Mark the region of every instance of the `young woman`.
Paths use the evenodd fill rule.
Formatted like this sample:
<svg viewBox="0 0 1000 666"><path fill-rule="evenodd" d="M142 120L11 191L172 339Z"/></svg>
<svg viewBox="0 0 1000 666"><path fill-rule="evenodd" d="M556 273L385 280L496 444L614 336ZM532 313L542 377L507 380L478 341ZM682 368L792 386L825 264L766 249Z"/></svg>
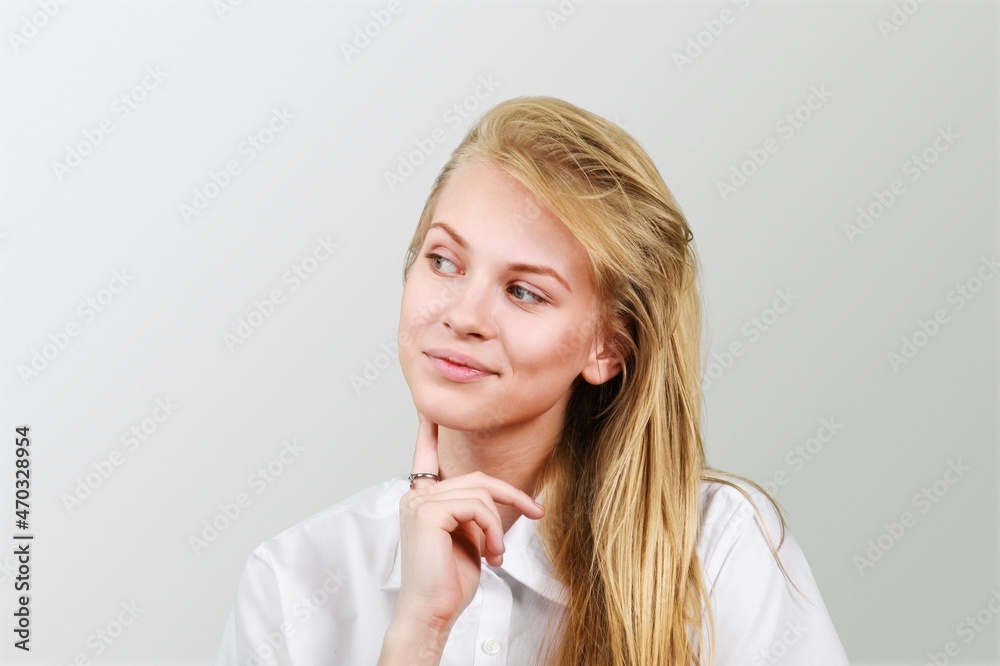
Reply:
<svg viewBox="0 0 1000 666"><path fill-rule="evenodd" d="M534 97L506 100L487 112L467 134L434 183L408 250L398 339L401 366L417 409L419 424L411 474L370 488L300 523L258 547L248 560L217 661L221 664L375 664L729 665L766 664L842 666L848 662L802 551L786 529L779 509L758 485L707 466L700 433L701 381L701 317L692 231L651 160L634 139L614 124L560 99Z"/></svg>

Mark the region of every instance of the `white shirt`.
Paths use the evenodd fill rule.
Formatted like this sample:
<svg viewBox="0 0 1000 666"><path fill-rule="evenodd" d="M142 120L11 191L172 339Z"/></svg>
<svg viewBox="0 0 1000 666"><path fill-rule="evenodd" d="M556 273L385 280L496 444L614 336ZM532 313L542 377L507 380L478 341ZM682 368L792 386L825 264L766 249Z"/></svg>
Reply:
<svg viewBox="0 0 1000 666"><path fill-rule="evenodd" d="M258 546L248 558L218 654L216 666L307 665L352 666L375 665L398 598L400 581L399 500L410 486L405 478L395 478L360 492L316 514ZM790 577L813 603L805 600L784 580L750 505L741 493L723 484L703 482L701 488L701 530L697 547L715 620L716 666L848 666L848 661L805 558L794 538L787 531L779 555ZM460 615L449 637L440 663L444 666L536 665L548 623L558 621L564 607L565 590L553 574L536 535L536 522L521 515L505 534L504 564L496 568L483 561L480 586L471 604ZM776 513L759 492L738 481L757 502L777 547L780 527Z"/></svg>

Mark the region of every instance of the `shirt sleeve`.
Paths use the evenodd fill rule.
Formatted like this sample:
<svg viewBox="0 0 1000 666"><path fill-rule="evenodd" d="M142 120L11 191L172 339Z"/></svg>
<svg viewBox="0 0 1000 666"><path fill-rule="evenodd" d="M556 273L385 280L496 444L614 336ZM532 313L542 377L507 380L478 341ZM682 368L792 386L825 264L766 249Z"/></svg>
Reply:
<svg viewBox="0 0 1000 666"><path fill-rule="evenodd" d="M849 666L849 662L802 550L791 534L786 531L778 553L787 574L798 590L785 578L771 550L760 522L747 499L735 489L725 489L736 507L717 533L715 547L704 562L706 576L711 584L709 596L714 620L716 666L753 666L779 663L783 666ZM750 493L764 518L775 547L780 543L781 529L777 514L769 501L759 493Z"/></svg>
<svg viewBox="0 0 1000 666"><path fill-rule="evenodd" d="M216 666L292 666L287 650L287 634L290 626L285 623L275 570L266 551L260 546L249 557L238 586L234 605L227 622L216 660Z"/></svg>

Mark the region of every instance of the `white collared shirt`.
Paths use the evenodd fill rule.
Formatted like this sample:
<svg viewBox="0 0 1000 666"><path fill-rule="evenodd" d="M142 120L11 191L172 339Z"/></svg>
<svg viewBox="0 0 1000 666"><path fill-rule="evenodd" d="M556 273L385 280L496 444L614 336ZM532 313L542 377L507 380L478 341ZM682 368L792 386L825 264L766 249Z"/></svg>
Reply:
<svg viewBox="0 0 1000 666"><path fill-rule="evenodd" d="M257 547L248 559L218 653L217 666L305 665L358 666L377 664L386 629L393 618L400 582L399 500L409 487L406 478L395 478L367 489L308 518ZM848 661L800 547L788 532L779 553L787 573L812 603L791 588L778 568L753 511L741 493L721 483L701 483L701 529L697 548L714 615L716 636L716 666L754 666L780 663L784 666L847 666ZM553 574L536 535L536 522L521 515L505 534L504 565L495 568L483 561L480 585L471 604L462 612L450 634L440 663L444 666L536 665L550 623L556 625L564 608L565 590ZM757 502L777 546L780 528L775 512L758 492L741 483Z"/></svg>

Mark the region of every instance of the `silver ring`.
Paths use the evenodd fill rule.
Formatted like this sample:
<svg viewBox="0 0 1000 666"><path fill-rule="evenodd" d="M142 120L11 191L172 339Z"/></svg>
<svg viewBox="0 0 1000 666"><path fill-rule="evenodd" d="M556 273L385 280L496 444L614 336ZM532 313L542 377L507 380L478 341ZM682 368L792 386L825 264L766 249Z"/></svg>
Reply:
<svg viewBox="0 0 1000 666"><path fill-rule="evenodd" d="M408 478L409 479L411 490L413 487L413 483L415 479L422 478L431 478L436 481L440 481L440 477L436 474L428 473L411 473Z"/></svg>

